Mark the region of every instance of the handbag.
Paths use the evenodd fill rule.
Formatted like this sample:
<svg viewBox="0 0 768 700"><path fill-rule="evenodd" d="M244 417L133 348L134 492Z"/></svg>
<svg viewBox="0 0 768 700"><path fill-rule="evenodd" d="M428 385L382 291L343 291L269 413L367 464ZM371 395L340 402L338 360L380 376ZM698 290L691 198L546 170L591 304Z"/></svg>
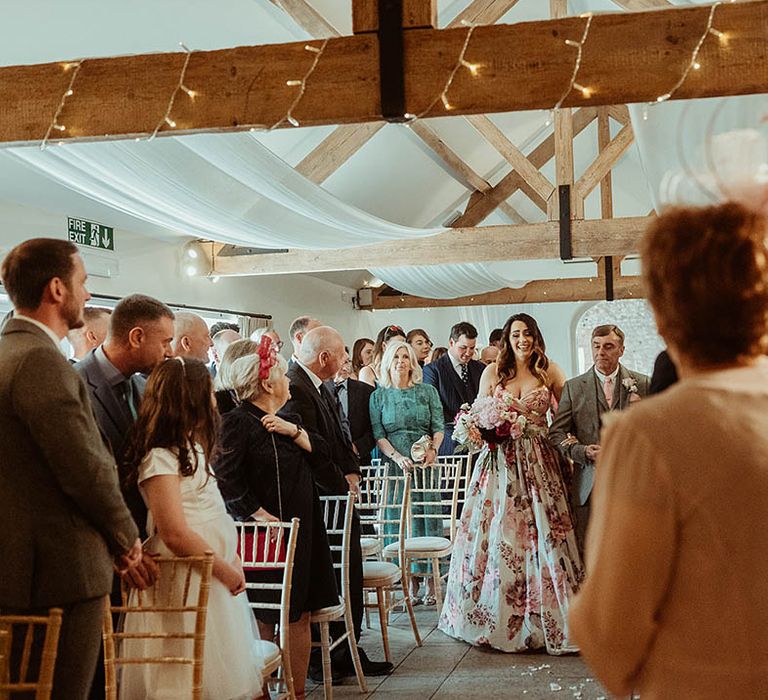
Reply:
<svg viewBox="0 0 768 700"><path fill-rule="evenodd" d="M267 564L285 563L287 558L286 547L286 538L283 534L278 540L271 540L267 542L267 530L258 529L254 551L254 535L250 532L246 532L243 538L238 540L238 555L243 558L240 549L241 541L246 552L256 555L248 560L256 563ZM278 455L274 434L270 433L274 453L277 481L278 497L279 519L283 521L280 473ZM283 567L264 565L260 566L243 566L243 571L257 571L278 570Z"/></svg>
<svg viewBox="0 0 768 700"><path fill-rule="evenodd" d="M432 447L432 440L430 436L425 435L411 445L411 459L416 463L422 463L425 458L427 450Z"/></svg>

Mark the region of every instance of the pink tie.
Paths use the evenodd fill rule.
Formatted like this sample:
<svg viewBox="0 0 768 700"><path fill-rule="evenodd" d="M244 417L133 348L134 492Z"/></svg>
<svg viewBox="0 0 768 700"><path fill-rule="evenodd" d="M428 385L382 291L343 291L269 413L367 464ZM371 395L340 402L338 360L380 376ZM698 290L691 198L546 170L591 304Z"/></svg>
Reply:
<svg viewBox="0 0 768 700"><path fill-rule="evenodd" d="M603 387L606 400L609 407L613 406L612 405L613 395L613 380L610 376L605 381Z"/></svg>

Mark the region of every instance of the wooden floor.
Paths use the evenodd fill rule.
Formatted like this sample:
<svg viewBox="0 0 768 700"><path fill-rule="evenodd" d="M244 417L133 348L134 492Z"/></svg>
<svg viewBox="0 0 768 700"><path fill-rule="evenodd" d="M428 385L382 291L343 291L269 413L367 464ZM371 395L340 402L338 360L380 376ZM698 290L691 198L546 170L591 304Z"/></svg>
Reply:
<svg viewBox="0 0 768 700"><path fill-rule="evenodd" d="M555 657L544 654L506 654L472 647L451 638L436 629L437 615L435 608L416 607L417 619L423 639L423 647L416 647L406 615L393 614L390 630L390 640L395 670L391 676L380 678L367 677L369 693L366 697L360 693L354 678L346 679L343 685L333 687L333 697L340 699L372 697L376 700L413 700L473 698L495 698L535 700L546 699L608 700L609 695L591 676L589 671L578 656ZM372 660L384 660L376 616L371 616L372 629L364 629L361 644ZM320 700L323 696L322 686L307 687L309 698Z"/></svg>

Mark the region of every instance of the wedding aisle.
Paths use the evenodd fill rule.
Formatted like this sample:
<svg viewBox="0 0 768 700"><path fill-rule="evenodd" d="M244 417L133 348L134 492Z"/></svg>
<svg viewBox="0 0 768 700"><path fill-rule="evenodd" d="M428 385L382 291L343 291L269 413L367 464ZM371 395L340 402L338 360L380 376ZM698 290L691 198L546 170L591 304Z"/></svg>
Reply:
<svg viewBox="0 0 768 700"><path fill-rule="evenodd" d="M531 700L608 700L609 695L592 676L579 656L554 657L543 654L506 654L474 648L452 639L436 629L436 615L434 608L426 609L419 607L415 611L424 642L421 648L415 646L406 615L393 615L390 630L390 641L395 669L391 676L382 678L367 678L370 694L362 697L353 678L346 679L344 685L334 687L334 699L373 698L377 700L454 700L472 698L488 700L499 698ZM380 635L373 616L371 631L364 628L363 644L372 658L383 658ZM322 686L308 687L308 697L318 700L323 696Z"/></svg>

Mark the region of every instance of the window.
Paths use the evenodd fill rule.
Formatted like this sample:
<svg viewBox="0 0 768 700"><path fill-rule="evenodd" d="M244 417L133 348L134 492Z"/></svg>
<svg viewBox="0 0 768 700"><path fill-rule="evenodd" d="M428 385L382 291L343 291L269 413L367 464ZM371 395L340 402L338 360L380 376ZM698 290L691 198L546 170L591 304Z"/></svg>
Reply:
<svg viewBox="0 0 768 700"><path fill-rule="evenodd" d="M594 327L604 324L615 324L625 332L625 352L621 361L627 368L651 375L654 361L659 352L664 349L665 344L657 332L652 312L647 302L641 299L627 299L610 302L605 301L594 304L583 313L576 323L575 334L576 361L579 374L583 373L592 365L591 344L591 333Z"/></svg>

